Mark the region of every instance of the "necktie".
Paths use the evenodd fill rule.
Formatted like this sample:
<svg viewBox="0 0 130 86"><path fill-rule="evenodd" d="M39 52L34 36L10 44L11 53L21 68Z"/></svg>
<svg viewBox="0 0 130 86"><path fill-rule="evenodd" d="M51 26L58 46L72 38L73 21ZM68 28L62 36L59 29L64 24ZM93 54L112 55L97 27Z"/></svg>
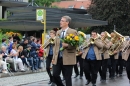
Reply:
<svg viewBox="0 0 130 86"><path fill-rule="evenodd" d="M61 35L61 39L64 39L64 35L65 31L62 31ZM62 51L59 51L59 55L61 56L58 57L62 58L63 54L62 55ZM62 46L62 41L60 41L60 49Z"/></svg>
<svg viewBox="0 0 130 86"><path fill-rule="evenodd" d="M65 31L62 31L62 35L61 38L64 39L64 35Z"/></svg>

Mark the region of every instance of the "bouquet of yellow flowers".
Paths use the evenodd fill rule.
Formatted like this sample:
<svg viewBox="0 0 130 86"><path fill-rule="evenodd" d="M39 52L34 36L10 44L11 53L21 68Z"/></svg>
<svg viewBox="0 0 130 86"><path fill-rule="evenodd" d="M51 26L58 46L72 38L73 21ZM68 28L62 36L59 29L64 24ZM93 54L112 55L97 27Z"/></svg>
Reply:
<svg viewBox="0 0 130 86"><path fill-rule="evenodd" d="M86 41L86 34L80 31L78 31L79 43L80 46L84 41L85 39Z"/></svg>
<svg viewBox="0 0 130 86"><path fill-rule="evenodd" d="M76 46L76 48L79 44L79 37L73 34L70 34L63 39L60 40L63 42L69 44L72 46ZM62 46L60 49L61 51L65 49L63 48Z"/></svg>

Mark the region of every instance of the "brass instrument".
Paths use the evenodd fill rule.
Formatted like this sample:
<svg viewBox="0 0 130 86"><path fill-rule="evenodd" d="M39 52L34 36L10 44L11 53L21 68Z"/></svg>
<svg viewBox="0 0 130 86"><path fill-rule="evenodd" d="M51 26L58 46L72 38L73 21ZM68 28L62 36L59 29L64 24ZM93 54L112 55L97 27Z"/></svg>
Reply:
<svg viewBox="0 0 130 86"><path fill-rule="evenodd" d="M114 44L110 47L109 51L109 55L113 55L115 53L113 52L119 50L119 49L123 43L125 38L125 37L120 34L114 30L113 34L114 32L114 35L111 40L111 42Z"/></svg>
<svg viewBox="0 0 130 86"><path fill-rule="evenodd" d="M97 37L96 38L92 38L92 36L89 41L90 41L91 44L94 44L95 40L101 37L100 34L97 33Z"/></svg>
<svg viewBox="0 0 130 86"><path fill-rule="evenodd" d="M105 44L107 44L105 40L108 39L108 41L110 37L111 39L111 35L106 31L104 33L104 37L101 38L102 42ZM102 53L106 51L107 50L102 49Z"/></svg>
<svg viewBox="0 0 130 86"><path fill-rule="evenodd" d="M43 47L44 49L50 44L54 44L54 42L55 38L50 38L44 43Z"/></svg>
<svg viewBox="0 0 130 86"><path fill-rule="evenodd" d="M108 38L106 39L111 38L111 35L106 31L103 33L105 34L103 38L100 39L106 44L105 39Z"/></svg>
<svg viewBox="0 0 130 86"><path fill-rule="evenodd" d="M122 52L126 52L130 47L130 45L127 45L130 43L130 39L122 50Z"/></svg>

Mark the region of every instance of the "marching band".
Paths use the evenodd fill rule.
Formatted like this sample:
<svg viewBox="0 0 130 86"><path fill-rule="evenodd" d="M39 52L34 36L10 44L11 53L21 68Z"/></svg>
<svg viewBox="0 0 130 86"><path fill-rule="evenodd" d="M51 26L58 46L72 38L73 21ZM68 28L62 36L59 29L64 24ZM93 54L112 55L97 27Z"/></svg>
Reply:
<svg viewBox="0 0 130 86"><path fill-rule="evenodd" d="M46 60L47 58L47 63L46 61L47 67L47 71L50 77L50 83L53 82L58 86L72 86L71 75L72 77L72 68L74 67L76 75L75 78L79 75L78 68L76 68L77 66L77 62L79 61L81 69L80 72L81 70L80 78L82 78L84 72L87 83L85 84L88 85L91 81L92 85L92 86L96 86L96 82L98 73L99 71L101 82L106 82L106 78L107 70L109 70L109 77L110 79L114 79L116 75L122 76L124 66L125 67L126 67L127 76L130 82L130 40L129 36L123 36L117 32L115 31L113 31L110 35L107 31L101 32L100 36L96 31L92 31L91 34L89 41L87 41L85 40L78 48L82 48L77 50L78 54L80 49L81 50L79 55L77 55L76 50L77 48L72 46L66 43L60 41L60 37L63 36L64 38L67 34L74 33L72 34L77 34L77 31L73 29L69 28L69 24L71 20L72 19L68 16L63 16L60 22L61 30L57 31L56 36L55 35L52 37L45 43L44 48L47 48L47 52L46 50L47 55ZM66 82L66 85L63 84L61 79L60 77L60 73L62 72ZM53 67L52 65L53 71L52 69L53 75L51 73L49 69L51 63L52 61ZM65 49L62 51L58 50L61 46L62 45ZM55 34L55 32L53 31L49 32ZM53 76L53 80L52 78Z"/></svg>

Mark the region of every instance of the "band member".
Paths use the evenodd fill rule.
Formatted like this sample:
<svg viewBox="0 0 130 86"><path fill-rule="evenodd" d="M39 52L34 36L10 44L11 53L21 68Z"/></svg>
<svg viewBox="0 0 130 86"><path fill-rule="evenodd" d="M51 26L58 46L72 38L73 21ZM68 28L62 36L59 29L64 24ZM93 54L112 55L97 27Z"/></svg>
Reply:
<svg viewBox="0 0 130 86"><path fill-rule="evenodd" d="M91 82L92 82L92 86L96 86L97 74L101 65L101 59L102 61L101 55L101 51L99 50L103 48L103 44L101 40L101 39L98 38L97 32L93 31L91 33L91 37L89 41L83 44L88 45L85 47L83 47L84 49L82 56L83 60L84 58L83 65L85 76L87 80L86 86L87 85Z"/></svg>
<svg viewBox="0 0 130 86"><path fill-rule="evenodd" d="M50 78L50 80L48 84L49 84L53 83L53 79L50 69L51 62L53 57L54 47L54 41L56 33L54 30L51 30L50 33L50 38L44 45L45 50L46 48L46 57L47 55L46 62L46 69L48 74Z"/></svg>
<svg viewBox="0 0 130 86"><path fill-rule="evenodd" d="M123 43L124 47L123 51L122 49L122 54L124 55L122 55L124 60L126 61L126 68L127 76L129 80L129 84L130 82L130 38L126 38L128 39Z"/></svg>
<svg viewBox="0 0 130 86"><path fill-rule="evenodd" d="M68 16L63 16L60 21L60 24L61 30L57 31L55 43L53 57L52 64L53 62L53 75L55 82L57 86L64 86L61 80L60 75L61 71L63 71L63 73L65 80L66 86L72 86L72 82L71 78L72 74L72 69L73 67L76 63L76 47L72 46L69 44L65 43L61 41L60 40L60 39L65 37L66 36L68 35L66 34L72 34L77 35L77 31L70 28L69 29L69 24L71 20L72 19ZM62 47L65 49L62 51L60 51L61 46Z"/></svg>
<svg viewBox="0 0 130 86"><path fill-rule="evenodd" d="M114 36L117 36L116 34L117 34L117 32L114 33L114 32L111 33L111 42L110 42L110 45L111 45L109 50L112 51L112 54L111 53L109 53L110 54L110 58L108 62L109 65L108 65L108 68L109 68L109 73L110 73L109 78L114 79L115 78L115 72L116 72L116 64L117 64L118 58L119 57L119 52L121 48L120 46L118 46L118 43L120 43L121 40L117 40L119 37L116 37L116 38ZM115 40L117 40L116 42ZM118 47L118 49L116 49ZM115 47L115 46L117 46ZM114 41L114 42L113 42Z"/></svg>
<svg viewBox="0 0 130 86"><path fill-rule="evenodd" d="M102 32L101 35L102 42L104 45L102 49L101 50L102 54L102 58L101 65L99 72L101 77L101 81L104 82L106 82L106 75L108 63L108 59L111 58L109 56L108 49L110 48L110 44L108 38L107 40L108 36L106 32Z"/></svg>
<svg viewBox="0 0 130 86"><path fill-rule="evenodd" d="M77 63L79 62L80 70L80 72L79 72L77 64L75 66L74 64L75 77L74 78L78 77L78 75L80 75L80 79L82 79L83 75L83 65L82 52L79 52L77 56L76 55Z"/></svg>

